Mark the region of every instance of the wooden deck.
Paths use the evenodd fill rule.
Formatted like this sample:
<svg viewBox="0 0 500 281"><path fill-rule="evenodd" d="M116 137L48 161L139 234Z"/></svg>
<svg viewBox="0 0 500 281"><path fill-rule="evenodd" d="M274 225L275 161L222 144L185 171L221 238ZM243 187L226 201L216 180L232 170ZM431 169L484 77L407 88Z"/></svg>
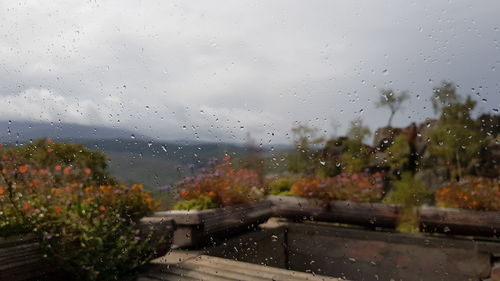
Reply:
<svg viewBox="0 0 500 281"><path fill-rule="evenodd" d="M152 261L148 269L135 278L136 281L180 280L184 280L188 281L195 280L205 280L209 281L216 280L309 280L315 281L324 280L340 281L340 279L329 277L265 266L216 257L204 255L199 252L192 251L174 250L165 256Z"/></svg>

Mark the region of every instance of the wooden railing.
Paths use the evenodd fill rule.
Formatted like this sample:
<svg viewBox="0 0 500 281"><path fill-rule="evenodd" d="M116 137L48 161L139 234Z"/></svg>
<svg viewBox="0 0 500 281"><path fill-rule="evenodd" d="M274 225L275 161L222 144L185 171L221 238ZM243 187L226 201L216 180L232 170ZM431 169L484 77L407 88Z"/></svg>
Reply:
<svg viewBox="0 0 500 281"><path fill-rule="evenodd" d="M341 223L371 227L395 228L398 224L398 221L402 211L401 207L397 205L384 204L378 203L357 203L345 201L332 201L326 206L321 206L309 200L303 198L280 196L271 196L267 199L273 203L273 215L290 219L299 220L314 220L319 221ZM453 209L430 207L421 207L416 209L415 215L422 232L477 236L496 238L500 238L500 212L488 211L473 211L458 209Z"/></svg>

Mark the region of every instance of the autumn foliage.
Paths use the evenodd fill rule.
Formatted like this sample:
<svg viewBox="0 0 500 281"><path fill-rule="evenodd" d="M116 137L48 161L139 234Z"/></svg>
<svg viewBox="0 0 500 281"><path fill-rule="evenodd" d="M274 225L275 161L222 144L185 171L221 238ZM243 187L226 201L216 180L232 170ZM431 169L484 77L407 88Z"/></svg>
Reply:
<svg viewBox="0 0 500 281"><path fill-rule="evenodd" d="M0 237L25 233L32 233L38 236L45 254L54 264L66 270L73 278L84 279L114 279L122 273L149 260L153 250L147 241L141 241L136 224L140 218L152 212L158 205L143 189L141 185L123 186L106 172L105 156L97 152L87 150L77 145L54 143L49 140L43 140L23 147L10 148L4 147L0 148ZM48 154L47 158L42 157Z"/></svg>
<svg viewBox="0 0 500 281"><path fill-rule="evenodd" d="M383 176L379 173L372 174L364 173L343 173L334 177L318 178L303 178L293 184L291 190L294 195L307 198L315 199L327 202L331 200L346 200L356 202L376 202L381 200L383 196Z"/></svg>
<svg viewBox="0 0 500 281"><path fill-rule="evenodd" d="M212 169L208 170L196 175L186 178L177 184L177 188L179 192L180 197L185 200L206 200L208 197L215 207L219 207L243 203L247 203L258 199L261 195L259 177L255 171L247 169L234 169L229 157L225 157L222 163L217 165Z"/></svg>
<svg viewBox="0 0 500 281"><path fill-rule="evenodd" d="M476 177L471 177L458 182L456 181L447 183L446 185L437 192L435 197L438 204L445 207L459 208L473 210L496 211L500 211L500 179L492 179Z"/></svg>

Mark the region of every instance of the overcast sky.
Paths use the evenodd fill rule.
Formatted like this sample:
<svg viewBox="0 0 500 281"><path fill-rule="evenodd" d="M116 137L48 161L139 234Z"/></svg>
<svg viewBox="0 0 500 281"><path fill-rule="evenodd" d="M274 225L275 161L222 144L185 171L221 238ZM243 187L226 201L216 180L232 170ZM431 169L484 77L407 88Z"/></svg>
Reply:
<svg viewBox="0 0 500 281"><path fill-rule="evenodd" d="M65 122L126 128L160 139L194 139L243 142L248 131L256 139L265 143L289 143L290 128L298 121L320 128L326 136L335 133L332 123L340 124L336 134L343 134L350 119L361 117L372 129L387 124L389 111L374 108L380 89L386 87L410 91L412 98L406 105L406 110L396 115L393 124L401 126L433 116L429 100L433 88L445 79L458 83L460 93L473 95L479 102L478 107L481 111L494 113L500 106L500 1L199 1L198 1L64 1L0 1L0 119Z"/></svg>

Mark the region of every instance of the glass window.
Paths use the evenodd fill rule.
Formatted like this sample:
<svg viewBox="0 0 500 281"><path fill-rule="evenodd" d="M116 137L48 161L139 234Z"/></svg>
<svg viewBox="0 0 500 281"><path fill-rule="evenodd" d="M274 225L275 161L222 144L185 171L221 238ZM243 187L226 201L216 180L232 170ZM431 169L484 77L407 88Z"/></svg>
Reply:
<svg viewBox="0 0 500 281"><path fill-rule="evenodd" d="M492 1L473 3L445 1L422 2L290 1L4 1L0 6L0 258L9 262L0 268L0 280L14 275L16 280L60 277L69 279L104 280L122 278L240 279L265 278L340 278L354 280L497 280L500 275L500 98L499 3Z"/></svg>

